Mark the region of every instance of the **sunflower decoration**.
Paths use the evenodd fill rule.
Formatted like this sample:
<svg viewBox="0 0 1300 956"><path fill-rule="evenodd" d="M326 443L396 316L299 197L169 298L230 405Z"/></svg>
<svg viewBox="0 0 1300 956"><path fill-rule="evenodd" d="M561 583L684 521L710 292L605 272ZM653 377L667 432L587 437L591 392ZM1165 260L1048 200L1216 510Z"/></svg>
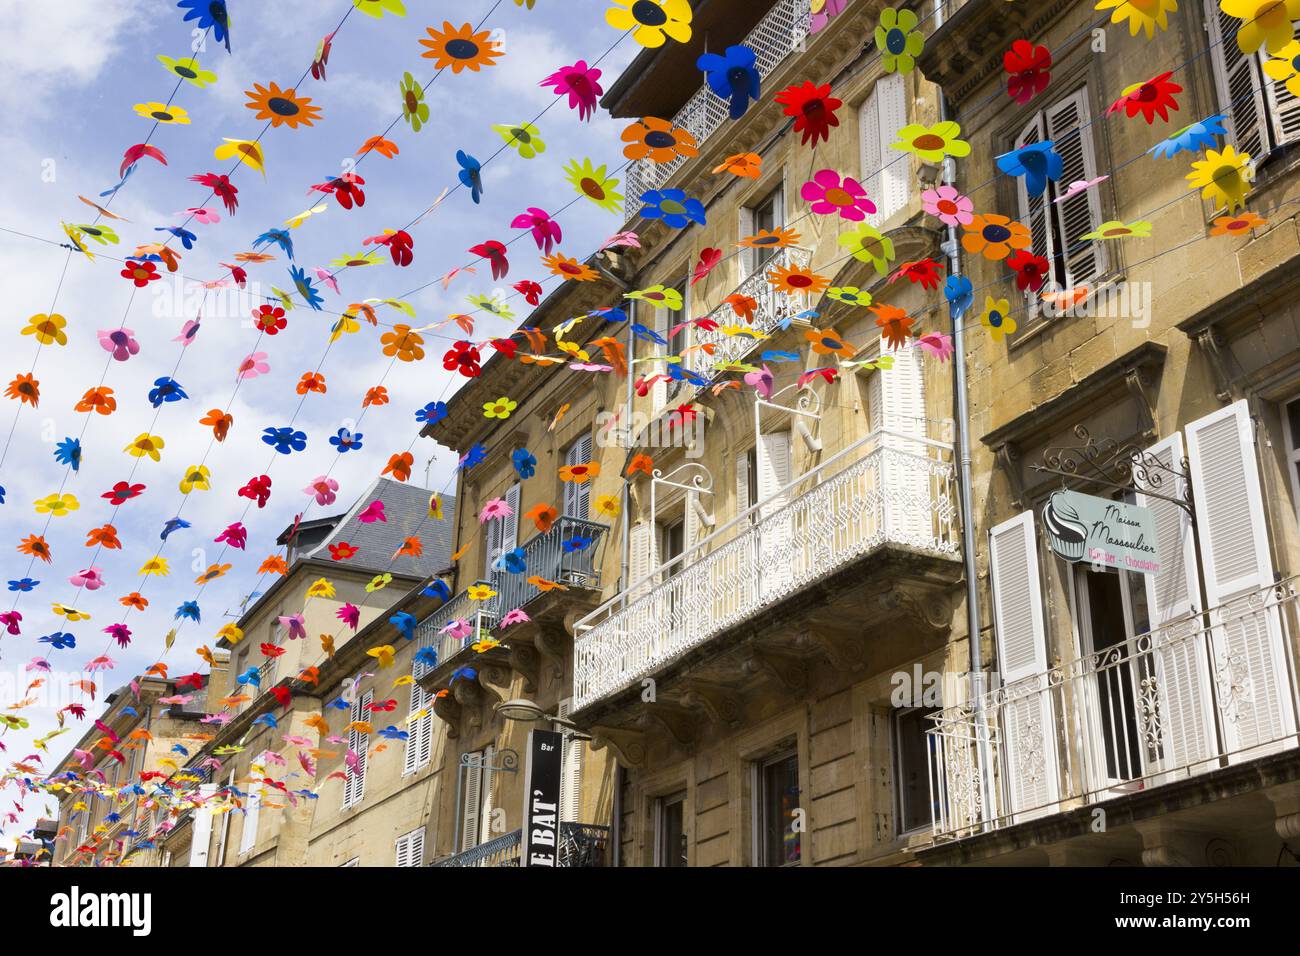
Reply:
<svg viewBox="0 0 1300 956"><path fill-rule="evenodd" d="M986 298L986 304L980 318L981 324L987 329L990 336L995 342L1001 341L1005 335L1014 334L1017 328L1017 324L1014 319L1010 317L1010 302L1006 299L995 300L991 296Z"/></svg>
<svg viewBox="0 0 1300 956"><path fill-rule="evenodd" d="M820 294L830 286L830 279L815 273L804 267L795 264L787 267L779 266L768 272L767 277L768 281L777 291L790 296L807 293Z"/></svg>
<svg viewBox="0 0 1300 956"><path fill-rule="evenodd" d="M742 238L736 245L742 248L762 249L777 248L784 248L796 245L800 241L801 235L790 228L778 227L772 230L761 230L756 234Z"/></svg>
<svg viewBox="0 0 1300 956"><path fill-rule="evenodd" d="M1300 0L1220 0L1220 8L1224 14L1242 21L1236 33L1238 47L1245 54L1253 56L1263 45L1272 56L1277 54L1294 39L1293 21L1300 19Z"/></svg>
<svg viewBox="0 0 1300 956"><path fill-rule="evenodd" d="M21 330L21 334L34 336L41 345L49 345L66 346L68 339L65 330L66 320L61 314L54 313L50 314L38 314L31 316L26 326Z"/></svg>
<svg viewBox="0 0 1300 956"><path fill-rule="evenodd" d="M692 35L692 11L689 0L611 0L616 5L606 10L606 21L613 28L622 31L631 31L635 42L646 48L657 48L663 46L669 38L680 43L688 42Z"/></svg>
<svg viewBox="0 0 1300 956"><path fill-rule="evenodd" d="M376 19L381 19L387 12L403 18L406 15L403 0L353 0L354 7L360 11Z"/></svg>
<svg viewBox="0 0 1300 956"><path fill-rule="evenodd" d="M878 274L883 275L887 273L895 256L894 244L878 230L868 224L862 224L856 230L839 235L838 245L845 247L854 259L872 264Z"/></svg>
<svg viewBox="0 0 1300 956"><path fill-rule="evenodd" d="M294 88L281 89L275 82L270 82L268 88L254 82L253 89L244 92L250 99L245 105L254 112L257 120L268 120L274 129L286 125L295 130L299 125L311 127L321 114L319 108L313 106L311 97L298 97Z"/></svg>
<svg viewBox="0 0 1300 956"><path fill-rule="evenodd" d="M557 252L542 258L542 262L551 273L565 279L570 279L581 282L595 281L599 276L593 269L577 260Z"/></svg>
<svg viewBox="0 0 1300 956"><path fill-rule="evenodd" d="M332 260L331 265L340 268L359 268L384 264L385 260L384 254L377 250L371 250L339 256Z"/></svg>
<svg viewBox="0 0 1300 956"><path fill-rule="evenodd" d="M1151 222L1143 221L1136 221L1126 224L1120 221L1109 221L1101 225L1095 230L1080 237L1080 241L1090 241L1109 240L1125 238L1150 238L1153 226Z"/></svg>
<svg viewBox="0 0 1300 956"><path fill-rule="evenodd" d="M1202 190L1202 198L1213 200L1216 204L1227 204L1229 214L1243 205L1252 180L1251 158L1247 153L1236 151L1232 145L1225 145L1221 153L1209 148L1206 152L1206 159L1192 163L1192 172L1186 176L1190 188Z"/></svg>
<svg viewBox="0 0 1300 956"><path fill-rule="evenodd" d="M217 75L213 72L202 69L197 59L193 56L174 59L164 55L158 55L157 59L169 73L199 88L204 88L209 84L217 82Z"/></svg>
<svg viewBox="0 0 1300 956"><path fill-rule="evenodd" d="M1215 219L1209 235L1213 236L1239 235L1267 225L1267 220L1249 211L1236 215L1220 217Z"/></svg>
<svg viewBox="0 0 1300 956"><path fill-rule="evenodd" d="M680 158L690 158L698 155L697 141L689 131L675 126L669 121L654 117L646 117L631 124L622 131L621 140L629 145L624 147L624 156L630 160L637 161L647 159L659 164L672 162Z"/></svg>
<svg viewBox="0 0 1300 956"><path fill-rule="evenodd" d="M411 127L414 132L418 132L428 120L430 113L428 105L425 101L423 88L410 72L406 72L403 76L401 86L403 118Z"/></svg>
<svg viewBox="0 0 1300 956"><path fill-rule="evenodd" d="M964 227L965 233L962 238L963 248L972 255L980 255L992 261L1004 261L1015 250L1028 249L1033 242L1029 228L1006 217L995 214L977 215Z"/></svg>
<svg viewBox="0 0 1300 956"><path fill-rule="evenodd" d="M897 10L888 7L882 13L874 34L875 43L881 55L882 66L888 72L909 73L914 69L916 59L924 49L924 35L916 28L920 20L915 13L908 9Z"/></svg>
<svg viewBox="0 0 1300 956"><path fill-rule="evenodd" d="M595 167L591 159L585 157L582 161L571 160L564 170L567 179L579 195L587 198L604 210L617 214L621 212L621 205L624 199L623 195L614 191L614 187L618 186L618 180L608 177L606 165Z"/></svg>
<svg viewBox="0 0 1300 956"><path fill-rule="evenodd" d="M897 132L898 141L892 144L892 148L912 153L926 163L938 164L947 156L958 158L967 157L972 151L969 143L959 138L961 131L960 125L951 121L945 121L929 127L919 124L908 124Z"/></svg>
<svg viewBox="0 0 1300 956"><path fill-rule="evenodd" d="M1141 30L1145 31L1147 39L1152 39L1156 30L1165 31L1168 26L1167 18L1169 13L1178 11L1177 0L1099 0L1095 8L1099 11L1111 11L1111 23L1121 23L1127 20L1131 36L1135 35Z"/></svg>
<svg viewBox="0 0 1300 956"><path fill-rule="evenodd" d="M137 115L161 124L170 124L189 125L190 121L187 111L179 106L171 106L156 101L136 104L133 108Z"/></svg>
<svg viewBox="0 0 1300 956"><path fill-rule="evenodd" d="M540 135L539 129L533 123L520 123L516 124L495 124L491 128L505 140L507 146L515 149L521 158L528 159L534 158L546 151L546 145Z"/></svg>
<svg viewBox="0 0 1300 956"><path fill-rule="evenodd" d="M1285 84L1287 90L1293 97L1300 97L1300 40L1293 40L1274 54L1272 58L1263 63L1263 71L1277 83Z"/></svg>
<svg viewBox="0 0 1300 956"><path fill-rule="evenodd" d="M487 31L475 32L471 23L465 23L457 29L450 22L444 21L442 30L438 31L431 27L425 28L429 38L421 38L418 43L428 48L421 56L435 60L435 69L442 70L450 67L454 74L458 74L465 70L478 73L484 66L493 66L502 53L491 39L491 33Z"/></svg>
<svg viewBox="0 0 1300 956"><path fill-rule="evenodd" d="M18 402L28 404L35 408L39 406L40 395L39 380L35 380L31 373L20 373L6 386L5 396Z"/></svg>

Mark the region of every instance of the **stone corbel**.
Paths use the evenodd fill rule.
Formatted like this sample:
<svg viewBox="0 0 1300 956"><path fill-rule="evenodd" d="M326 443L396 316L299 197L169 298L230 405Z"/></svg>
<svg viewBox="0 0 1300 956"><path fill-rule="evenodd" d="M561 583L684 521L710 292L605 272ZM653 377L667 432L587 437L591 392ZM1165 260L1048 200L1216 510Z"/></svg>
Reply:
<svg viewBox="0 0 1300 956"><path fill-rule="evenodd" d="M512 641L509 650L509 663L512 669L521 675L524 681L524 690L526 694L533 694L537 692L540 663L540 656L535 647L525 643Z"/></svg>
<svg viewBox="0 0 1300 956"><path fill-rule="evenodd" d="M1215 380L1216 396L1221 402L1232 402L1236 396L1227 366L1227 361L1219 338L1213 326L1209 326L1193 334L1193 338L1198 347L1209 363Z"/></svg>
<svg viewBox="0 0 1300 956"><path fill-rule="evenodd" d="M432 708L435 715L447 725L447 735L449 739L455 739L459 737L459 726L463 711L462 705L448 694L441 696L435 697Z"/></svg>
<svg viewBox="0 0 1300 956"><path fill-rule="evenodd" d="M994 454L997 461L1008 481L1011 488L1013 502L1017 508L1024 508L1025 492L1023 478L1020 470L1018 449L1012 442L1005 442L994 448Z"/></svg>
<svg viewBox="0 0 1300 956"><path fill-rule="evenodd" d="M477 680L457 679L451 687L451 695L461 705L463 715L468 715L471 729L476 730L481 726L481 708L486 698L486 692Z"/></svg>
<svg viewBox="0 0 1300 956"><path fill-rule="evenodd" d="M806 636L808 640L822 651L835 669L841 671L857 671L865 667L867 662L864 648L862 642L847 634L833 633L820 628L809 632Z"/></svg>
<svg viewBox="0 0 1300 956"><path fill-rule="evenodd" d="M694 745L699 730L699 719L697 714L686 708L662 702L655 702L648 705L642 719L652 721L662 727L679 746L688 749Z"/></svg>
<svg viewBox="0 0 1300 956"><path fill-rule="evenodd" d="M1150 392L1149 383L1142 369L1134 367L1126 370L1124 374L1126 384L1137 409L1139 417L1139 434L1148 437L1154 437L1156 432L1154 396Z"/></svg>
<svg viewBox="0 0 1300 956"><path fill-rule="evenodd" d="M486 664L478 669L478 681L483 690L485 698L494 696L499 701L509 700L512 682L512 670L505 662Z"/></svg>
<svg viewBox="0 0 1300 956"><path fill-rule="evenodd" d="M598 724L589 729L592 736L591 747L596 750L608 747L622 765L631 768L642 767L646 759L645 733L639 730L626 728L618 728Z"/></svg>
<svg viewBox="0 0 1300 956"><path fill-rule="evenodd" d="M559 682L564 678L566 646L570 640L562 627L540 625L534 633L533 644L543 659L549 664L552 679Z"/></svg>
<svg viewBox="0 0 1300 956"><path fill-rule="evenodd" d="M774 680L789 692L798 692L805 688L807 680L806 669L802 661L792 656L761 649L754 649L742 666L745 672L751 674L762 674Z"/></svg>
<svg viewBox="0 0 1300 956"><path fill-rule="evenodd" d="M1148 867L1205 865L1205 837L1191 832L1174 828L1158 820L1150 821L1139 821L1135 824L1142 838L1141 864Z"/></svg>
<svg viewBox="0 0 1300 956"><path fill-rule="evenodd" d="M879 596L880 605L884 610L901 611L924 628L936 632L947 632L951 627L954 608L951 599L943 595L929 591L922 593L906 586L896 585Z"/></svg>
<svg viewBox="0 0 1300 956"><path fill-rule="evenodd" d="M743 702L741 696L728 687L696 680L687 680L683 682L685 692L682 698L683 706L704 711L709 719L718 724L733 728L739 724L743 717Z"/></svg>

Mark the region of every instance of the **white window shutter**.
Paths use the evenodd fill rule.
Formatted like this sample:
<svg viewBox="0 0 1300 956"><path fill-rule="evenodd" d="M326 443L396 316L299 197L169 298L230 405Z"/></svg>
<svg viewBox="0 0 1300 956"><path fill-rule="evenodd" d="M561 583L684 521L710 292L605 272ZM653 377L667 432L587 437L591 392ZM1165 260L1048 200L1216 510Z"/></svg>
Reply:
<svg viewBox="0 0 1300 956"><path fill-rule="evenodd" d="M483 760L485 765L482 771L481 782L481 801L479 809L479 843L485 842L491 838L492 816L492 788L494 773L490 766L495 760L496 749L494 745L489 744L482 752Z"/></svg>
<svg viewBox="0 0 1300 956"><path fill-rule="evenodd" d="M1081 237L1090 233L1103 223L1100 192L1096 189L1089 189L1060 203L1051 203L1051 214L1059 217L1059 231L1067 289L1093 282L1106 271L1106 243L1093 241L1081 241ZM1086 86L1047 109L1045 120L1046 134L1063 160L1063 171L1059 181L1061 191L1072 182L1097 178L1098 169L1094 148L1087 87ZM1049 187L1047 197L1052 198L1060 194L1056 187Z"/></svg>
<svg viewBox="0 0 1300 956"><path fill-rule="evenodd" d="M193 810L192 836L188 867L207 867L213 818L210 806L217 787L215 783L200 785L198 795L202 802L201 806Z"/></svg>
<svg viewBox="0 0 1300 956"><path fill-rule="evenodd" d="M860 181L870 199L877 207L878 212L866 220L874 226L880 224L884 198L884 176L882 170L885 145L881 138L880 105L883 79L881 80L863 103L858 113L860 162Z"/></svg>
<svg viewBox="0 0 1300 956"><path fill-rule="evenodd" d="M883 489L888 497L885 514L887 532L893 540L928 548L934 537L934 519L930 501L930 462L925 446L916 441L927 435L922 359L919 347L914 345L887 353L894 358L893 368L872 372L872 382L880 392L871 396L874 411L878 409L883 428L889 433L882 437L881 444L887 450L883 457Z"/></svg>
<svg viewBox="0 0 1300 956"><path fill-rule="evenodd" d="M357 753L357 766L355 770L349 769L345 772L343 808L348 808L360 802L364 796L365 776L368 754L368 736L351 727L348 734L348 748ZM371 716L365 708L373 701L373 690L367 690L360 698L353 703L350 712L350 723L368 720Z"/></svg>
<svg viewBox="0 0 1300 956"><path fill-rule="evenodd" d="M582 483L569 482L564 484L563 491L564 515L585 520L590 520L590 482ZM586 434L573 442L566 451L565 464L569 466L590 462L593 458L591 434Z"/></svg>
<svg viewBox="0 0 1300 956"><path fill-rule="evenodd" d="M1242 598L1274 584L1261 482L1256 457L1253 422L1244 399L1186 426L1201 559L1210 614L1211 644L1226 748L1235 762L1290 745L1277 743L1297 730L1281 621L1275 608L1241 606Z"/></svg>
<svg viewBox="0 0 1300 956"><path fill-rule="evenodd" d="M485 562L484 567L484 578L490 579L494 572L493 566L501 555L505 537L504 533L505 525L504 520L494 520L488 522L484 531Z"/></svg>
<svg viewBox="0 0 1300 956"><path fill-rule="evenodd" d="M659 567L658 554L657 529L646 521L632 526L629 533L630 560L627 587L631 592L631 599L635 600L646 595L654 587L654 582L647 579Z"/></svg>
<svg viewBox="0 0 1300 956"><path fill-rule="evenodd" d="M561 790L560 797L560 818L562 822L580 822L582 767L585 748L583 740L570 736L565 739L562 752ZM572 709L572 698L561 700L558 706L558 717L568 717Z"/></svg>
<svg viewBox="0 0 1300 956"><path fill-rule="evenodd" d="M1036 814L1027 811L1051 812L1051 806L1059 797L1056 731L1047 672L1047 651L1037 545L1033 511L1027 511L990 529L990 565L994 623L1000 673L1004 685L1005 703L1001 713L1004 753L1011 809L1022 821Z"/></svg>
<svg viewBox="0 0 1300 956"><path fill-rule="evenodd" d="M424 857L423 852L424 832L422 828L403 835L396 840L395 866L399 868L408 867L423 867Z"/></svg>
<svg viewBox="0 0 1300 956"><path fill-rule="evenodd" d="M1218 0L1205 0L1205 13L1220 111L1227 115L1228 141L1257 160L1269 151L1269 134L1266 128L1266 109L1262 78L1256 58L1242 53L1235 39L1240 21L1222 12Z"/></svg>
<svg viewBox="0 0 1300 956"><path fill-rule="evenodd" d="M257 833L262 797L263 784L258 781L250 784L249 789L249 794L245 802L243 826L242 826L239 850L240 855L250 852L256 844Z"/></svg>
<svg viewBox="0 0 1300 956"><path fill-rule="evenodd" d="M413 773L427 765L430 762L433 724L433 714L429 713L406 724L408 736L405 745L403 775ZM418 713L431 705L433 696L417 683L412 685L411 690L408 715Z"/></svg>
<svg viewBox="0 0 1300 956"><path fill-rule="evenodd" d="M791 431L785 430L758 435L756 458L758 474L757 489L760 503L761 528L759 538L759 553L760 597L770 597L781 593L794 574L796 557L789 513L781 513L789 501L789 492L782 490L791 482Z"/></svg>
<svg viewBox="0 0 1300 956"><path fill-rule="evenodd" d="M483 769L477 766L471 766L463 768L462 821L460 839L460 848L462 852L479 845L480 819L480 811L482 795ZM477 752L472 755L480 760L484 757L483 752Z"/></svg>
<svg viewBox="0 0 1300 956"><path fill-rule="evenodd" d="M1266 73L1261 73L1261 82L1267 103L1273 144L1277 146L1287 145L1300 139L1300 99L1292 94L1286 83L1272 80ZM1265 49L1261 49L1257 55L1262 62L1270 59ZM1293 33L1300 33L1300 22L1293 22Z"/></svg>
<svg viewBox="0 0 1300 956"><path fill-rule="evenodd" d="M791 480L791 431L783 430L758 436L757 456L759 501L764 503L763 516L768 516L783 508L788 502L788 493L777 495Z"/></svg>
<svg viewBox="0 0 1300 956"><path fill-rule="evenodd" d="M880 174L881 180L878 194L871 197L878 207L873 224L880 227L908 205L910 183L913 172L911 154L889 148L896 141L898 131L908 124L907 93L907 77L900 73L890 73L878 80L875 93L878 98L878 117L881 148Z"/></svg>
<svg viewBox="0 0 1300 956"><path fill-rule="evenodd" d="M508 490L506 496L507 505L513 513L509 516L500 520L503 525L502 546L502 554L514 550L518 545L519 514L521 495L521 485L517 481Z"/></svg>
<svg viewBox="0 0 1300 956"><path fill-rule="evenodd" d="M1139 493L1135 503L1151 510L1155 525L1155 544L1162 567L1157 574L1142 574L1151 626L1155 631L1152 644L1160 712L1161 763L1170 769L1189 768L1216 755L1217 749L1210 671L1204 643L1197 635L1189 639L1187 633L1171 633L1164 627L1203 609L1193 524L1189 512L1170 501ZM1182 433L1177 432L1146 450L1148 455L1177 474L1181 472L1185 454ZM1136 468L1134 472L1136 486L1177 498L1184 496L1186 480L1168 472L1154 472L1160 479L1158 488Z"/></svg>
<svg viewBox="0 0 1300 956"><path fill-rule="evenodd" d="M736 515L738 516L748 509L753 503L749 501L749 488L750 484L749 465L749 452L741 452L736 457L735 461L736 497Z"/></svg>

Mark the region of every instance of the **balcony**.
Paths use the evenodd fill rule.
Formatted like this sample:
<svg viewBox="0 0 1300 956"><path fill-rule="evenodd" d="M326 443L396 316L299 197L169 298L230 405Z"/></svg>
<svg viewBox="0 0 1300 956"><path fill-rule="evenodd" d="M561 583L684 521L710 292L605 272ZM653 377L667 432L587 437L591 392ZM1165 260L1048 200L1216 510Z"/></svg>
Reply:
<svg viewBox="0 0 1300 956"><path fill-rule="evenodd" d="M809 0L779 0L741 43L756 52L758 73L765 79L790 55L801 48L807 36L811 17ZM705 84L700 87L671 121L675 126L689 130L702 150L707 139L729 120L728 104ZM624 184L626 197L625 214L628 221L636 217L642 207L641 197L645 192L663 187L687 160L679 159L671 163L659 164L646 160L631 163Z"/></svg>
<svg viewBox="0 0 1300 956"><path fill-rule="evenodd" d="M1246 761L1297 748L1295 671L1288 652L1299 623L1295 577L1268 588L1247 594L1204 614L1193 614L1105 650L1015 682L969 702L938 712L928 740L933 827L936 843L966 838L1208 774Z"/></svg>
<svg viewBox="0 0 1300 956"><path fill-rule="evenodd" d="M560 825L559 867L605 867L609 836L609 828L605 826L565 822ZM471 849L433 862L429 865L436 867L519 867L522 830L516 830Z"/></svg>
<svg viewBox="0 0 1300 956"><path fill-rule="evenodd" d="M881 431L855 443L740 515L580 621L575 641L574 706L575 712L610 697L671 666L723 635L744 628L813 585L831 587L831 577L860 562L892 551L902 567L877 576L886 589L901 575L942 586L951 585L961 546L951 447L939 442ZM859 578L846 586L856 599L870 591ZM814 602L838 616L829 596ZM930 574L937 564L943 573ZM774 507L772 501L790 502Z"/></svg>

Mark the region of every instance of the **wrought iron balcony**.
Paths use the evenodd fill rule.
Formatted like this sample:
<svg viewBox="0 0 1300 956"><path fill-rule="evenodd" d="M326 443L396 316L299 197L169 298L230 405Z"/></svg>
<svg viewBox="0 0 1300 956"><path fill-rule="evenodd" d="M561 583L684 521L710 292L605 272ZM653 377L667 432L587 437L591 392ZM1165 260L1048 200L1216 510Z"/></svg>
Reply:
<svg viewBox="0 0 1300 956"><path fill-rule="evenodd" d="M1248 594L1207 612L1193 614L1132 639L1013 683L937 713L928 741L933 830L936 840L958 839L1202 775L1236 763L1300 746L1296 733L1296 687L1287 649L1298 626L1296 577Z"/></svg>
<svg viewBox="0 0 1300 956"><path fill-rule="evenodd" d="M808 33L811 17L809 0L779 0L742 43L757 53L756 66L761 77L766 78L790 55L801 48ZM729 122L728 103L704 84L672 119L673 124L690 132L700 146L725 123ZM625 183L625 212L627 221L633 219L642 207L641 197L645 192L663 187L684 163L682 158L670 163L657 164L647 159L630 164Z"/></svg>
<svg viewBox="0 0 1300 956"><path fill-rule="evenodd" d="M560 825L559 867L600 867L606 865L610 829L606 826L567 822ZM520 861L522 830L516 830L471 849L433 862L429 865L437 867L519 867Z"/></svg>
<svg viewBox="0 0 1300 956"><path fill-rule="evenodd" d="M582 709L656 673L734 626L753 619L801 590L876 550L895 545L926 555L952 559L960 553L960 534L951 447L939 442L881 431L853 444L743 513L579 621L575 643L574 710Z"/></svg>

